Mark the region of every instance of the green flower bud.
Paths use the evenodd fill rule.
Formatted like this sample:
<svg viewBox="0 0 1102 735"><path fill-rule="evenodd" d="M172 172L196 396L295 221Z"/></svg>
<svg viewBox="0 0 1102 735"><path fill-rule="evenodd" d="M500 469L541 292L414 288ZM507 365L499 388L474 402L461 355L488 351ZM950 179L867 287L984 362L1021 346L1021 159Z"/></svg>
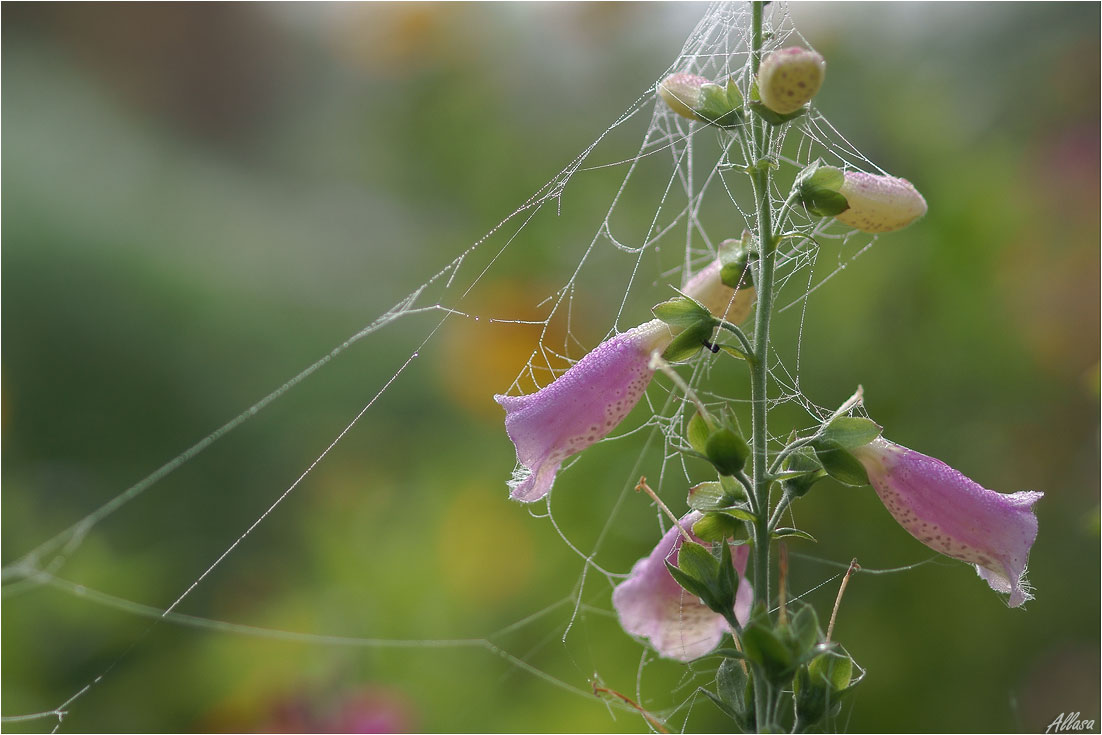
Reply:
<svg viewBox="0 0 1102 735"><path fill-rule="evenodd" d="M772 111L784 115L796 112L812 99L821 86L825 75L825 60L816 52L798 47L792 47L775 51L763 59L759 69L757 81L758 92L761 102Z"/></svg>
<svg viewBox="0 0 1102 735"><path fill-rule="evenodd" d="M699 107L701 100L701 87L710 82L703 77L688 73L676 73L668 76L658 86L658 93L670 108L679 115L695 120L698 118L694 111Z"/></svg>

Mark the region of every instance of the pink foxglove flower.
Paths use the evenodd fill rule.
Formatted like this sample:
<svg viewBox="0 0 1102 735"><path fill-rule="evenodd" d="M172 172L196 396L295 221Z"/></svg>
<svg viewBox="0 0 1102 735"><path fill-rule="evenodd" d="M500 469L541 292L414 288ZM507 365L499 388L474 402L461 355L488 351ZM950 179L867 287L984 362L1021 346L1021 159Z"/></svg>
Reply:
<svg viewBox="0 0 1102 735"><path fill-rule="evenodd" d="M635 564L628 578L613 590L613 601L622 627L630 634L646 638L661 656L681 661L690 661L712 651L730 629L724 617L710 609L696 597L681 587L664 564L668 561L675 565L684 538L677 528L671 528L663 537L651 554ZM739 575L734 607L736 619L743 625L749 618L753 600L753 591L749 581L742 577L748 561L749 546L741 545L732 548L734 566ZM680 525L691 534L692 526L704 516L701 512L693 511L681 518Z"/></svg>
<svg viewBox="0 0 1102 735"><path fill-rule="evenodd" d="M910 182L905 179L854 171L845 171L843 183L838 191L848 202L849 208L835 216L837 220L849 226L868 233L879 233L897 230L907 226L927 212L926 201Z"/></svg>
<svg viewBox="0 0 1102 735"><path fill-rule="evenodd" d="M852 452L865 468L877 493L895 519L914 537L935 551L975 565L978 573L996 591L1009 594L1009 605L1015 608L1031 598L1025 576L1028 555L1038 532L1038 521L1031 507L1044 493L1031 491L1002 494L985 488L939 460L879 438Z"/></svg>
<svg viewBox="0 0 1102 735"><path fill-rule="evenodd" d="M688 73L676 73L668 76L658 85L658 92L661 97L672 110L681 116L695 120L697 117L694 111L699 106L701 98L701 87L709 82L706 78Z"/></svg>
<svg viewBox="0 0 1102 735"><path fill-rule="evenodd" d="M655 319L616 336L598 346L549 385L535 393L522 396L495 395L494 399L506 410L505 427L516 448L518 467L510 483L512 499L533 503L547 494L563 461L607 436L630 412L643 395L654 372L649 363L653 352L665 350L675 335L675 331L662 321ZM747 316L754 297L753 288L742 288L737 292L722 283L720 275L721 264L716 260L690 280L682 291L699 301L715 315L736 323Z"/></svg>
<svg viewBox="0 0 1102 735"><path fill-rule="evenodd" d="M798 110L811 100L821 87L825 74L825 62L822 56L816 52L798 47L791 47L772 52L761 63L758 74L757 83L760 100L766 107L780 114L789 114Z"/></svg>

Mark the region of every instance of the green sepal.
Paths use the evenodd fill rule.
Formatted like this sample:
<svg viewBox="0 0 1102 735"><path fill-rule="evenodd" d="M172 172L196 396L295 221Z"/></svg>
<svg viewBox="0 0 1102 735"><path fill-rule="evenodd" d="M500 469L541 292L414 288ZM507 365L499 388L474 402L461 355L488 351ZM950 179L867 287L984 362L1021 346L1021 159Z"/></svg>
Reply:
<svg viewBox="0 0 1102 735"><path fill-rule="evenodd" d="M771 535L774 540L779 539L797 537L814 542L818 542L813 536L805 531L796 528L788 527L775 528Z"/></svg>
<svg viewBox="0 0 1102 735"><path fill-rule="evenodd" d="M733 80L729 80L726 87L712 83L701 84L699 101L693 112L702 120L721 127L732 127L742 122L742 95L734 84Z"/></svg>
<svg viewBox="0 0 1102 735"><path fill-rule="evenodd" d="M745 493L738 497L727 490L721 482L711 481L702 483L690 488L687 498L688 506L694 510L705 512L720 510L730 508L745 497Z"/></svg>
<svg viewBox="0 0 1102 735"><path fill-rule="evenodd" d="M723 614L731 609L734 603L735 583L733 571L729 572L725 567L731 567L730 554L728 550L726 562L715 557L701 545L690 541L684 541L678 553L678 567L674 566L667 561L666 565L671 575L683 588L700 598L703 603L713 611ZM722 549L727 550L726 543Z"/></svg>
<svg viewBox="0 0 1102 735"><path fill-rule="evenodd" d="M804 168L796 178L793 188L798 195L798 199L812 215L820 217L835 216L847 210L849 206L847 199L839 191L844 182L844 173L836 167L823 165L817 160Z"/></svg>
<svg viewBox="0 0 1102 735"><path fill-rule="evenodd" d="M824 686L813 684L807 667L800 667L792 680L794 705L796 718L793 732L806 732L820 725L828 713L828 689Z"/></svg>
<svg viewBox="0 0 1102 735"><path fill-rule="evenodd" d="M837 443L823 439L817 439L813 444L818 459L827 473L834 479L843 484L851 486L861 486L869 484L867 473L862 464L847 450Z"/></svg>
<svg viewBox="0 0 1102 735"><path fill-rule="evenodd" d="M714 328L714 319L712 323L699 322L677 335L663 353L663 358L670 362L680 362L688 359L697 354L711 336Z"/></svg>
<svg viewBox="0 0 1102 735"><path fill-rule="evenodd" d="M749 361L749 357L741 350L728 344L717 344L716 346L720 349L738 359L746 361Z"/></svg>
<svg viewBox="0 0 1102 735"><path fill-rule="evenodd" d="M733 711L718 695L702 687L697 691L699 691L709 698L726 716L737 722L741 718L741 713Z"/></svg>
<svg viewBox="0 0 1102 735"><path fill-rule="evenodd" d="M744 628L740 637L746 658L759 666L766 677L773 685L780 686L785 685L792 676L795 661L791 651L769 626L767 617L764 623L760 620L752 620L750 624Z"/></svg>
<svg viewBox="0 0 1102 735"><path fill-rule="evenodd" d="M817 159L802 170L795 179L794 186L801 189L824 189L830 191L838 192L844 183L844 172L836 167L823 165L821 161Z"/></svg>
<svg viewBox="0 0 1102 735"><path fill-rule="evenodd" d="M746 231L741 238L724 240L719 247L719 256L721 267L720 276L724 285L734 289L752 287L752 280L750 271L748 266L751 235Z"/></svg>
<svg viewBox="0 0 1102 735"><path fill-rule="evenodd" d="M812 653L822 637L817 615L812 605L803 605L790 619L788 629L791 644L798 660L802 661L807 659Z"/></svg>
<svg viewBox="0 0 1102 735"><path fill-rule="evenodd" d="M848 201L843 194L822 189L818 189L808 193L801 198L801 202L810 214L817 217L832 217L842 213L850 208Z"/></svg>
<svg viewBox="0 0 1102 735"><path fill-rule="evenodd" d="M667 561L665 563L668 570L671 575L678 584L688 592L704 601L707 606L711 607L708 601L712 598L711 590L702 582L690 576L674 565Z"/></svg>
<svg viewBox="0 0 1102 735"><path fill-rule="evenodd" d="M721 475L734 475L742 470L750 453L750 448L744 440L729 428L723 427L711 433L706 444L706 453L709 459Z"/></svg>
<svg viewBox="0 0 1102 735"><path fill-rule="evenodd" d="M698 453L706 458L706 444L710 431L708 426L702 415L697 411L689 421L686 427L686 437L691 447ZM692 493L690 489L690 498Z"/></svg>
<svg viewBox="0 0 1102 735"><path fill-rule="evenodd" d="M740 508L730 508L723 511L726 513L737 519L753 523L756 523L758 519L754 514L747 510Z"/></svg>
<svg viewBox="0 0 1102 735"><path fill-rule="evenodd" d="M707 513L693 525L692 530L695 535L705 541L721 542L734 536L742 528L742 524L729 514L720 512Z"/></svg>
<svg viewBox="0 0 1102 735"><path fill-rule="evenodd" d="M743 95L736 85L733 77L730 77L726 86L728 104L733 108L742 106L744 101Z"/></svg>
<svg viewBox="0 0 1102 735"><path fill-rule="evenodd" d="M835 443L844 449L851 450L868 444L878 438L882 432L882 428L871 420L866 418L841 416L830 421L823 429L820 435L822 439Z"/></svg>
<svg viewBox="0 0 1102 735"><path fill-rule="evenodd" d="M826 475L821 463L816 457L813 448L801 447L791 453L786 457L782 467L785 472L797 472L802 474L786 477L782 482L782 488L785 493L793 497L801 497L809 492L812 486Z"/></svg>
<svg viewBox="0 0 1102 735"><path fill-rule="evenodd" d="M705 658L719 656L727 659L740 660L745 660L745 654L740 650L732 648L718 648L694 660L698 661Z"/></svg>
<svg viewBox="0 0 1102 735"><path fill-rule="evenodd" d="M678 567L682 572L703 583L707 584L716 578L718 571L718 562L712 554L701 545L691 541L683 541L677 556Z"/></svg>
<svg viewBox="0 0 1102 735"><path fill-rule="evenodd" d="M844 653L826 652L814 658L808 666L809 675L812 682L821 682L827 684L834 692L839 693L843 692L850 688L853 670L853 662L849 655Z"/></svg>
<svg viewBox="0 0 1102 735"><path fill-rule="evenodd" d="M710 324L714 322L714 318L711 314L703 305L691 298L684 295L658 304L651 309L657 318L672 327L680 329L692 327L700 323L706 323Z"/></svg>
<svg viewBox="0 0 1102 735"><path fill-rule="evenodd" d="M808 107L805 106L791 113L783 114L778 113L769 108L758 100L752 100L748 106L751 112L769 124L774 126L781 125L803 116L808 111Z"/></svg>

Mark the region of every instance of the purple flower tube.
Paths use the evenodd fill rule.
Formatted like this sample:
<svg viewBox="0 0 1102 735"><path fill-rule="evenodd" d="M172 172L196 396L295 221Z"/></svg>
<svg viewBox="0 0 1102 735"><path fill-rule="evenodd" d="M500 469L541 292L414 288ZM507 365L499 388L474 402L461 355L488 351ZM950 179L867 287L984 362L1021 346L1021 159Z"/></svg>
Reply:
<svg viewBox="0 0 1102 735"><path fill-rule="evenodd" d="M877 493L891 514L911 535L935 551L975 565L979 575L996 591L1009 594L1008 606L1017 607L1032 598L1025 576L1029 552L1037 536L1038 522L1031 506L1044 495L1040 492L1028 491L1005 494L989 490L939 460L879 438L867 445L853 450L853 454L864 466Z"/></svg>
<svg viewBox="0 0 1102 735"><path fill-rule="evenodd" d="M677 528L670 528L650 554L635 564L628 578L613 590L613 603L623 628L630 634L646 638L662 657L688 662L713 650L730 629L724 617L708 608L696 597L681 587L665 566L666 560L675 565L684 538ZM740 576L734 606L735 618L743 625L749 618L753 600L753 591L749 581L743 577L749 554L749 546L732 547L734 567ZM680 526L691 534L692 525L703 517L702 513L693 510L680 520Z"/></svg>
<svg viewBox="0 0 1102 735"><path fill-rule="evenodd" d="M550 492L556 474L564 460L606 437L630 412L643 395L654 372L650 365L651 354L669 345L677 331L656 319L617 335L595 348L549 385L535 393L522 396L495 395L494 399L506 410L505 427L515 446L518 466L510 483L512 499L532 503ZM737 323L748 315L755 291L748 287L734 291L720 280L720 262L716 260L691 279L682 291L701 303L714 315Z"/></svg>

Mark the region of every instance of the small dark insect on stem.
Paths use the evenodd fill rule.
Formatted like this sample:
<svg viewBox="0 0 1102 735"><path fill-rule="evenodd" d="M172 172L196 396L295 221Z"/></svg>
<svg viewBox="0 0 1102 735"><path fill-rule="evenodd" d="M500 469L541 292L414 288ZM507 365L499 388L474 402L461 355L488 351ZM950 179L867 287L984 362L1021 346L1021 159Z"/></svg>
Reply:
<svg viewBox="0 0 1102 735"><path fill-rule="evenodd" d="M712 353L717 354L721 349L719 344L713 343L706 340L702 340L704 346L712 352Z"/></svg>
<svg viewBox="0 0 1102 735"><path fill-rule="evenodd" d="M661 733L668 735L670 731L658 720L630 698L614 690L599 686L596 681L592 681L592 688L594 696L608 695L619 699L640 713L651 725L656 730Z"/></svg>

